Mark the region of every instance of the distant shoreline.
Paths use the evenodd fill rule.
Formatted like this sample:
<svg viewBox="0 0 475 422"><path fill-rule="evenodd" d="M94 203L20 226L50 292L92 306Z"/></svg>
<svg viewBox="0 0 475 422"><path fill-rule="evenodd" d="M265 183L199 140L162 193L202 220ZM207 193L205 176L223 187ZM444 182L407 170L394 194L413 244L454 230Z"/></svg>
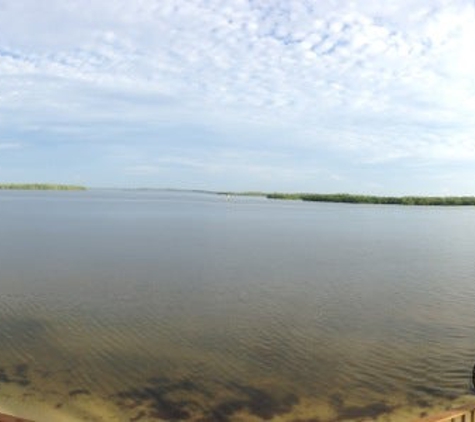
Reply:
<svg viewBox="0 0 475 422"><path fill-rule="evenodd" d="M86 187L82 186L75 185L57 184L33 183L24 184L18 183L11 183L7 184L0 184L0 190L45 190L68 191L81 191L86 190Z"/></svg>
<svg viewBox="0 0 475 422"><path fill-rule="evenodd" d="M362 204L391 205L418 206L475 206L475 196L387 196L365 195L341 193L328 194L310 193L270 193L258 191L218 191L193 189L147 188L129 188L125 190L142 191L165 191L198 193L231 196L261 197L273 200L292 200L297 201L337 203ZM33 183L5 183L0 185L0 190L42 190L65 191L84 191L88 189L84 186L63 184Z"/></svg>
<svg viewBox="0 0 475 422"><path fill-rule="evenodd" d="M243 196L261 196L269 199L286 200L297 200L315 202L346 203L359 204L379 204L417 206L475 206L475 196L449 196L445 197L441 196L385 196L363 195L348 194L344 193L330 194L300 193L275 193L253 192L219 192L217 194Z"/></svg>

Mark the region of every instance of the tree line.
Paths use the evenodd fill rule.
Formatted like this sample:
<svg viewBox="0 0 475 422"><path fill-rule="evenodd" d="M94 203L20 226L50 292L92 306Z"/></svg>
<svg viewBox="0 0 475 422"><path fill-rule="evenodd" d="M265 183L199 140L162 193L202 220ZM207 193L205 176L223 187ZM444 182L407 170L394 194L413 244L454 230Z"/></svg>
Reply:
<svg viewBox="0 0 475 422"><path fill-rule="evenodd" d="M6 184L0 184L0 189L5 190L59 190L63 191L64 190L86 190L86 188L82 186L75 185L57 184L35 183L8 183Z"/></svg>
<svg viewBox="0 0 475 422"><path fill-rule="evenodd" d="M445 197L437 196L400 196L402 197L390 196L356 195L343 193L329 194L318 194L298 193L294 194L278 193L265 194L268 199L298 200L320 202L350 203L373 204L417 205L457 206L462 205L475 205L475 196L449 196Z"/></svg>

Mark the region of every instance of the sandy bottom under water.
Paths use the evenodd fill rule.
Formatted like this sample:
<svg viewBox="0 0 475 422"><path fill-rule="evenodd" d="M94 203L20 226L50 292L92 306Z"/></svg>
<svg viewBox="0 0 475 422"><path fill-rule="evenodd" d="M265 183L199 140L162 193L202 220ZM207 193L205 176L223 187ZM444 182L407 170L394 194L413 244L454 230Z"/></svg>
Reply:
<svg viewBox="0 0 475 422"><path fill-rule="evenodd" d="M379 402L364 404L347 400L344 396L336 394L322 399L309 395L282 393L277 386L256 380L253 385L241 385L227 386L220 391L219 384L204 390L187 380L152 377L140 385L112 391L108 394L97 390L92 378L89 387L76 388L74 375L68 371L50 373L33 370L26 364L0 367L0 412L31 419L37 422L76 422L177 421L231 421L318 422L349 421L388 421L395 422L412 420L441 411L467 404L475 404L475 397L468 394L452 400L436 399L431 403L422 403L418 406L408 406L404 397L390 396Z"/></svg>

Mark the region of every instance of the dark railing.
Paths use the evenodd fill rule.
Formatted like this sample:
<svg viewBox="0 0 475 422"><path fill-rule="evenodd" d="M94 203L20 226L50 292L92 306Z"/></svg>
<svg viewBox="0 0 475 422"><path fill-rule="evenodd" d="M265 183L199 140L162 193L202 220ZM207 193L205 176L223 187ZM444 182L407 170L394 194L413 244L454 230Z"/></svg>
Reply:
<svg viewBox="0 0 475 422"><path fill-rule="evenodd" d="M416 422L475 422L475 404L472 404L443 412L417 420Z"/></svg>

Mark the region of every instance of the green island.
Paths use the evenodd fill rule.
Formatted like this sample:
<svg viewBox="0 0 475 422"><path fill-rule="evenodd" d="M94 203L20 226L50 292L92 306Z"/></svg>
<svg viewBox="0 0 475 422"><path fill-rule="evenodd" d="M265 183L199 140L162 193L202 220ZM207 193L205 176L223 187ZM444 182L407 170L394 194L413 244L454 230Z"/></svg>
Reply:
<svg viewBox="0 0 475 422"><path fill-rule="evenodd" d="M361 204L382 204L403 205L426 206L475 206L475 196L384 196L362 195L342 193L328 194L306 193L275 193L253 192L217 192L220 194L235 196L258 196L265 197L269 199L286 200L297 200L319 202L346 203Z"/></svg>
<svg viewBox="0 0 475 422"><path fill-rule="evenodd" d="M464 206L475 205L475 196L449 196L445 197L439 196L400 196L402 197L390 196L356 195L343 193L331 194L290 194L272 193L265 196L270 199L279 199L296 200L320 202L352 203L367 204L392 204L396 205L439 206Z"/></svg>
<svg viewBox="0 0 475 422"><path fill-rule="evenodd" d="M86 188L82 186L74 185L58 184L36 183L10 183L6 184L0 184L0 190L46 190L67 191L71 191L86 190Z"/></svg>

